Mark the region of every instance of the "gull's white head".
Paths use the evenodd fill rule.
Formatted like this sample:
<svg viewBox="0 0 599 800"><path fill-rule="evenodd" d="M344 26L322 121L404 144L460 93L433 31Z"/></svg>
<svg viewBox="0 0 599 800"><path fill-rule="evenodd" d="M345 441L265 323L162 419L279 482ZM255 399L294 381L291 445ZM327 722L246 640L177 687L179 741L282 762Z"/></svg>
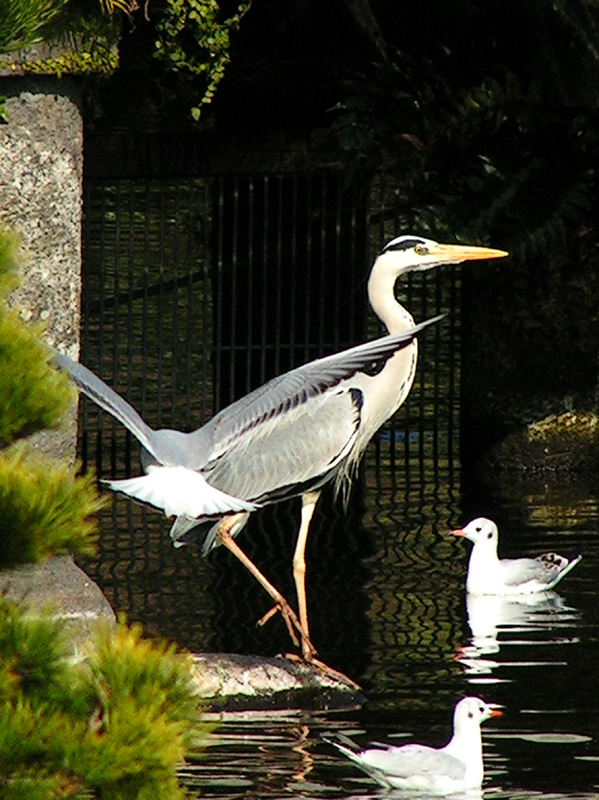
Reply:
<svg viewBox="0 0 599 800"><path fill-rule="evenodd" d="M498 543L498 528L494 522L486 518L476 518L470 522L463 528L452 531L452 535L466 538L471 541L475 545L496 551Z"/></svg>
<svg viewBox="0 0 599 800"><path fill-rule="evenodd" d="M454 712L454 731L458 736L461 733L473 728L479 728L482 722L492 717L499 717L503 714L495 704L489 704L476 697L465 697L456 704Z"/></svg>

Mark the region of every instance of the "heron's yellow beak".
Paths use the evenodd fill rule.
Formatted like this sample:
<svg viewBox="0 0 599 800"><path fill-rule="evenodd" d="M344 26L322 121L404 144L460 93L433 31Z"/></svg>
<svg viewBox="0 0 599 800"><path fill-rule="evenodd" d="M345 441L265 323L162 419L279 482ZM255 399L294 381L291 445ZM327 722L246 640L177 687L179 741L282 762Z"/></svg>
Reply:
<svg viewBox="0 0 599 800"><path fill-rule="evenodd" d="M510 255L505 251L483 247L445 244L436 244L429 247L429 254L439 259L440 262L453 263L458 263L471 260L480 260L500 258Z"/></svg>

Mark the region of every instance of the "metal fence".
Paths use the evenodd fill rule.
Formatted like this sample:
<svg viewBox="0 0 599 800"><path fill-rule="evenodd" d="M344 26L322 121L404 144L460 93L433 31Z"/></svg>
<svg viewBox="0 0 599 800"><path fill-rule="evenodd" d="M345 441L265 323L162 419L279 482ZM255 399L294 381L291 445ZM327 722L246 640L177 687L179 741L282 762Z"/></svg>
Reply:
<svg viewBox="0 0 599 800"><path fill-rule="evenodd" d="M192 430L206 421L217 409L275 375L315 357L350 346L381 332L368 307L365 288L370 264L383 242L407 230L396 184L388 177L381 176L368 186L348 186L340 174L302 176L209 177L180 180L87 180L84 199L82 344L81 359L129 400L152 426ZM416 491L416 505L445 506L452 501L457 456L455 448L459 408L459 273L451 269L410 277L397 294L418 320L447 311L448 318L424 338L415 386L406 404L377 437L366 456L362 480L347 515L328 497L316 519L311 539L320 571L310 589L317 605L327 609L321 627L326 627L330 651L348 651L364 633L359 624L347 626L348 613L361 620L367 601L362 591L342 592L343 586L365 586L363 558L379 551L394 504L403 504ZM156 513L116 497L102 516L98 557L85 565L117 608L142 621L150 631L175 638L190 648L269 652L286 647L284 633L275 626L256 635L252 623L269 606L258 588L228 554L216 552L206 565L193 546L177 552L170 547L165 521ZM138 447L124 429L90 403L83 403L80 421L80 454L85 467L95 467L99 477L124 477L138 472ZM292 593L290 563L298 517L296 503L286 503L257 514L240 542L282 589Z"/></svg>

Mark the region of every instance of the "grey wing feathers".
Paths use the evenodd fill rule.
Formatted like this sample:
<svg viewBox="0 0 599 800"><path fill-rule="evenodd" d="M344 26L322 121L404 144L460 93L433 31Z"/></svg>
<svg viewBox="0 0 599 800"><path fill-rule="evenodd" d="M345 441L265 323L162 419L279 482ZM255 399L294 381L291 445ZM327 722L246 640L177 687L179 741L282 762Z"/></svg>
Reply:
<svg viewBox="0 0 599 800"><path fill-rule="evenodd" d="M213 459L201 472L207 480L222 491L260 503L298 494L309 485L315 489L314 481L327 478L350 451L359 429L362 393L355 389L335 389L287 412L264 422L229 444L228 449L215 453Z"/></svg>
<svg viewBox="0 0 599 800"><path fill-rule="evenodd" d="M444 775L456 780L463 779L465 775L465 765L454 757L442 751L419 744L409 744L401 747L391 747L383 750L373 749L364 750L361 754L361 760L369 767L382 770L388 775L399 777L409 777L415 775L430 775L439 776Z"/></svg>
<svg viewBox="0 0 599 800"><path fill-rule="evenodd" d="M553 553L547 553L535 558L507 559L501 559L502 577L507 586L521 584L534 580L546 584L548 588L570 570L575 564L568 564L568 559Z"/></svg>
<svg viewBox="0 0 599 800"><path fill-rule="evenodd" d="M98 405L119 420L138 440L147 451L155 455L152 439L153 431L129 403L119 395L97 376L82 364L74 361L64 354L57 352L53 355L53 362L61 369L67 372L78 388Z"/></svg>
<svg viewBox="0 0 599 800"><path fill-rule="evenodd" d="M253 428L298 406L334 387L358 373L369 369L372 365L386 361L397 351L407 346L427 327L439 321L444 315L439 315L415 326L407 331L373 340L337 354L316 360L275 378L224 409L209 421L201 430L204 435L211 437L213 443L223 450L227 450L231 442L237 441Z"/></svg>
<svg viewBox="0 0 599 800"><path fill-rule="evenodd" d="M531 580L541 578L548 573L541 563L531 558L522 558L520 559L501 559L500 563L502 574L502 579L506 585L515 585L524 583Z"/></svg>

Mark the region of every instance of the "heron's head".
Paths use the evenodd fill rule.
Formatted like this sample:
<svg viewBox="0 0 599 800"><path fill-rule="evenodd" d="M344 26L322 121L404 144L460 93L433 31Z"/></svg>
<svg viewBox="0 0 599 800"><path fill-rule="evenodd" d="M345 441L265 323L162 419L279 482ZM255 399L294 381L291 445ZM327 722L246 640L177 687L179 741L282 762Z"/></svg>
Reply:
<svg viewBox="0 0 599 800"><path fill-rule="evenodd" d="M477 518L468 523L464 528L451 531L454 536L467 538L475 544L490 548L496 550L498 542L498 528L494 522L485 518Z"/></svg>
<svg viewBox="0 0 599 800"><path fill-rule="evenodd" d="M503 258L509 254L505 251L483 247L452 244L442 244L422 237L411 235L404 235L393 239L385 245L378 255L377 262L383 262L398 276L406 272L417 271L422 271L448 264L456 264L472 260L482 260L498 258Z"/></svg>

